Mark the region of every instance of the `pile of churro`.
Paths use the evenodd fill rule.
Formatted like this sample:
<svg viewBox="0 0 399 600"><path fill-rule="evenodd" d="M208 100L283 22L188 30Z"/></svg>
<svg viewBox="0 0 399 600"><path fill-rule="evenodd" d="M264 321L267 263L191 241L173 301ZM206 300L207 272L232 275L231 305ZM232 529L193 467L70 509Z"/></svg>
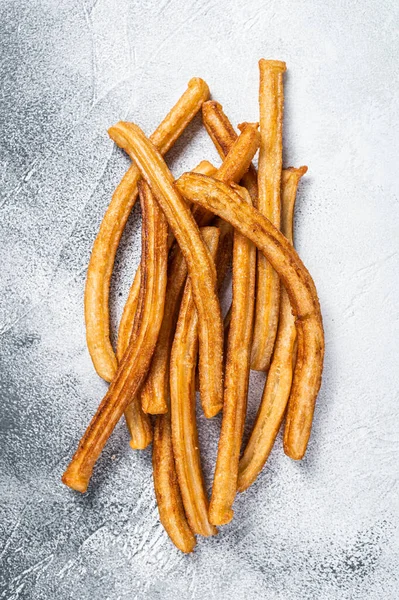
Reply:
<svg viewBox="0 0 399 600"><path fill-rule="evenodd" d="M294 205L298 186L308 167L284 168L282 147L285 62L260 59L259 123L243 123L235 130L218 102L209 100L209 88L203 80L196 77L153 134L148 137L135 123L120 122L108 130L111 138L133 161L114 193L99 230L89 262L85 292L85 313L87 344L96 372L110 385L61 480L79 493L86 491L96 462L117 423L124 413L132 449L143 449L152 443L153 478L160 519L172 542L184 553L194 550L197 535L211 536L232 519L235 494L246 490L256 479L265 464L284 420L283 452L296 461L304 456L311 431L314 409L322 375L324 342L321 312L314 282L293 246ZM142 255L120 322L116 350L110 342L109 288L116 254L124 227L138 197L142 208ZM175 181L163 157L200 110L204 125L222 160L218 168L205 160ZM196 391L198 387L202 413L209 419L224 411L210 499L204 484L196 420ZM242 442L246 413L250 369L268 372L253 429L244 448ZM220 302L221 289L231 265L232 304L223 319ZM259 149L258 168L251 164Z"/></svg>

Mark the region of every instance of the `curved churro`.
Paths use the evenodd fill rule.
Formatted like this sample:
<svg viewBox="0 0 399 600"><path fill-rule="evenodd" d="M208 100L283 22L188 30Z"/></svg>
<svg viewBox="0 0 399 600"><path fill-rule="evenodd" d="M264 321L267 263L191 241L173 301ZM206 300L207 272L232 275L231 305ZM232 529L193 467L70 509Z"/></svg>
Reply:
<svg viewBox="0 0 399 600"><path fill-rule="evenodd" d="M280 194L282 163L282 132L284 96L283 91L283 74L286 69L285 62L261 59L259 63L260 75L259 103L260 109L260 125L261 141L258 170L258 201L257 208L263 214L278 228L280 227ZM277 274L262 254L258 253L257 268L256 302L251 364L251 369L264 371L269 368L277 331L280 301L280 283Z"/></svg>
<svg viewBox="0 0 399 600"><path fill-rule="evenodd" d="M289 299L286 291L283 286L281 290L279 325L271 364L267 377L262 398L251 434L239 464L239 470L237 488L241 492L248 488L256 479L268 458L281 425L290 393L295 362L296 326ZM303 174L307 172L307 167L302 167L297 169L291 168L283 170L282 183L281 224L281 230L288 240L293 244L293 218L296 194L299 181Z"/></svg>
<svg viewBox="0 0 399 600"><path fill-rule="evenodd" d="M216 528L208 521L208 500L202 472L196 418L195 374L196 370L198 346L198 318L192 293L190 280L187 279L183 296L171 353L170 364L170 390L172 434L173 450L180 489L187 518L193 532L205 536L217 534ZM219 232L214 226L200 230L214 260L217 251Z"/></svg>
<svg viewBox="0 0 399 600"><path fill-rule="evenodd" d="M137 196L137 184L140 178L140 174L135 164L132 164L115 191L110 204L105 214L98 234L94 243L88 267L85 291L85 315L87 344L95 369L100 376L107 381L112 381L117 369L117 361L109 337L110 328L109 321L109 294L110 282L117 248L128 217L135 203ZM209 96L209 89L206 83L201 78L194 78L189 81L187 89L150 138L163 155L167 152L184 130L200 109L202 104Z"/></svg>
<svg viewBox="0 0 399 600"><path fill-rule="evenodd" d="M236 494L239 457L246 412L253 324L255 281L256 246L236 230L234 234L232 281L233 292L224 385L224 396L223 417L209 511L209 521L215 525L227 524L233 517L232 505ZM247 189L235 186L246 202L252 203Z"/></svg>
<svg viewBox="0 0 399 600"><path fill-rule="evenodd" d="M167 300L165 307L164 315L157 343L146 380L141 392L141 402L144 411L151 414L162 414L167 412L168 408L169 382L169 360L174 331L181 297L187 274L186 262L177 247L168 269L168 279L166 295ZM206 174L212 174L216 172L216 168L204 161L196 167L195 172Z"/></svg>
<svg viewBox="0 0 399 600"><path fill-rule="evenodd" d="M216 274L213 262L203 241L196 223L187 204L173 185L173 178L162 157L155 147L136 124L120 123L109 130L110 137L128 152L137 165L143 177L150 186L159 203L174 234L186 261L199 317L200 365L200 379L202 400L207 418L216 415L222 407L222 367L223 345L223 328L216 288Z"/></svg>
<svg viewBox="0 0 399 600"><path fill-rule="evenodd" d="M218 152L222 159L229 153L237 138L237 134L234 129L231 123L223 111L222 105L215 101L205 101L202 106L203 123ZM248 190L251 196L252 202L256 207L257 199L257 171L251 163L248 170L243 176L242 183ZM237 178L233 181L238 182ZM219 176L218 179L223 180Z"/></svg>
<svg viewBox="0 0 399 600"><path fill-rule="evenodd" d="M298 340L298 355L290 397L289 417L285 433L285 450L292 458L299 459L304 455L310 435L316 397L320 387L324 353L324 338L321 314L316 289L310 275L292 246L284 236L258 211L249 205L230 187L214 179L205 176L186 173L175 184L178 190L190 200L198 203L230 222L237 230L253 242L264 255L277 272L288 293L293 312L295 316Z"/></svg>
<svg viewBox="0 0 399 600"><path fill-rule="evenodd" d="M117 357L119 362L122 358L124 353L129 343L132 331L138 300L140 288L140 264L136 272L123 312L119 326L117 345ZM212 164L207 161L201 161L193 171L207 175L213 175L217 169ZM174 240L173 235L172 238L168 238L168 245Z"/></svg>
<svg viewBox="0 0 399 600"><path fill-rule="evenodd" d="M65 484L78 491L86 491L94 465L116 424L129 403L139 401L137 394L147 372L157 339L163 316L167 275L167 225L166 220L151 191L145 182L140 182L143 217L141 287L139 305L133 330L132 338L115 378L81 440L77 450L62 479ZM149 418L143 415L143 419Z"/></svg>

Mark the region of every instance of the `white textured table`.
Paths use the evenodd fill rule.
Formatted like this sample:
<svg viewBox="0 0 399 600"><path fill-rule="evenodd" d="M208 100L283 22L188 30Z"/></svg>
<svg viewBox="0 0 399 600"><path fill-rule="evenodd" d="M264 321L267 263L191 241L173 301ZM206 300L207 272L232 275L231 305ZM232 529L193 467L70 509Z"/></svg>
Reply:
<svg viewBox="0 0 399 600"><path fill-rule="evenodd" d="M394 0L365 2L193 0L130 1L126 0L3 0L0 5L2 97L1 101L0 318L1 451L0 456L0 599L163 599L394 600L399 597L398 566L398 307L399 227L398 204L398 5ZM204 77L234 123L257 119L258 58L286 59L285 164L310 166L298 200L296 240L299 251L318 285L326 332L325 374L308 455L301 464L284 457L279 439L266 469L253 487L235 502L236 518L213 539L200 541L193 556L184 556L172 547L158 520L152 484L150 450L138 454L130 450L124 425L120 423L99 462L88 493L82 497L63 487L59 477L107 386L95 375L84 343L83 288L91 245L112 192L129 162L107 137L106 128L121 118L136 120L149 134L185 87L190 76ZM139 256L139 209L134 210L122 243L112 294L113 318L116 323ZM168 157L176 175L205 157L217 163L217 156L198 119ZM219 421L207 422L199 417L208 483L214 462ZM249 419L253 419L263 382L259 374L252 379Z"/></svg>

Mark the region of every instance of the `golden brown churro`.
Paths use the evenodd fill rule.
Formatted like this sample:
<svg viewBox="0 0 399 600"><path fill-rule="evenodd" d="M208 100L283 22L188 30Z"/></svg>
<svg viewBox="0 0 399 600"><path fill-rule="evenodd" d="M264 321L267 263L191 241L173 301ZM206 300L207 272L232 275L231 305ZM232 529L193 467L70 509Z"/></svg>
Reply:
<svg viewBox="0 0 399 600"><path fill-rule="evenodd" d="M215 101L208 101L203 104L202 108L203 122L206 129L222 159L228 154L237 138L237 134L229 120L223 111L222 105ZM252 163L248 170L243 176L242 184L247 188L251 196L252 202L256 207L257 199L257 173ZM237 178L233 181L238 182ZM219 176L218 179L223 180Z"/></svg>
<svg viewBox="0 0 399 600"><path fill-rule="evenodd" d="M283 74L286 69L285 62L261 59L259 63L260 77L259 104L260 108L260 125L261 141L258 170L258 201L257 208L263 214L278 228L280 227L280 194L282 163L282 133L284 97L283 90ZM256 303L251 364L251 369L264 371L268 370L277 331L280 301L280 283L277 274L262 254L258 252L257 265Z"/></svg>
<svg viewBox="0 0 399 600"><path fill-rule="evenodd" d="M94 465L115 426L130 401L140 401L136 396L147 372L157 339L163 316L167 275L167 223L163 214L146 183L141 181L143 194L141 194L144 232L142 236L142 265L141 270L142 284L140 293L139 308L136 315L132 338L115 378L81 440L77 450L62 479L65 484L72 488L82 492L86 491Z"/></svg>
<svg viewBox="0 0 399 600"><path fill-rule="evenodd" d="M216 528L208 521L208 499L202 474L196 418L195 374L196 370L198 347L198 318L192 293L190 280L187 279L180 310L170 358L170 390L172 434L173 449L181 494L186 515L191 528L193 532L205 536L217 534ZM219 232L214 226L200 230L214 260L217 251Z"/></svg>
<svg viewBox="0 0 399 600"><path fill-rule="evenodd" d="M226 368L225 372L223 417L209 513L210 522L216 525L222 525L228 523L233 517L232 505L236 494L239 458L246 411L253 324L255 281L256 249L252 242L236 230L234 234L233 259L233 292L231 318L228 339ZM234 187L242 196L245 201L251 204L251 199L247 189Z"/></svg>
<svg viewBox="0 0 399 600"><path fill-rule="evenodd" d="M168 267L168 278L164 316L159 335L156 348L153 355L149 371L144 385L141 391L141 402L144 411L151 414L162 414L167 412L168 408L169 384L169 360L175 325L177 319L180 301L187 274L187 268L183 256L177 248L174 256ZM195 172L212 175L216 172L216 168L204 161L196 167Z"/></svg>
<svg viewBox="0 0 399 600"><path fill-rule="evenodd" d="M153 478L160 520L170 538L177 548L186 553L192 552L196 543L195 537L188 524L184 509L176 473L172 444L170 413L159 415L155 419L152 460L153 466Z"/></svg>
<svg viewBox="0 0 399 600"><path fill-rule="evenodd" d="M135 314L137 306L140 287L140 268L138 267L126 302L118 329L117 352L118 361L121 360L130 340ZM204 160L199 163L196 168L193 169L193 172L201 173L207 175L213 175L216 169L209 161ZM173 233L168 237L168 246L170 247L174 239ZM152 412L151 410L146 412Z"/></svg>
<svg viewBox="0 0 399 600"><path fill-rule="evenodd" d="M167 414L156 415L155 420L153 446L153 470L154 484L161 521L173 543L184 552L190 552L195 544L195 539L186 518L177 477L172 445L171 412L168 408L170 403L169 388L169 364L170 346L165 363L167 369L164 386L159 389L164 390ZM166 332L167 342L174 332L175 316L179 307L181 295L187 274L187 267L181 252L176 252L171 262L166 295L168 299L165 306L165 313L157 347L158 348L165 323L170 333ZM170 325L170 320L173 320L173 325Z"/></svg>
<svg viewBox="0 0 399 600"><path fill-rule="evenodd" d="M254 243L265 256L277 272L288 293L293 312L295 316L298 340L298 354L290 397L289 418L285 433L285 450L291 458L300 459L305 453L311 430L315 403L320 386L324 353L324 337L320 309L316 289L310 275L292 246L280 231L276 229L266 217L245 202L231 187L207 176L185 173L175 184L179 191L191 201L195 201L232 224L232 226Z"/></svg>
<svg viewBox="0 0 399 600"><path fill-rule="evenodd" d="M146 381L141 393L143 410L152 414L161 414L167 411L168 381L167 374L169 370L168 364L173 336L173 328L177 317L178 301L180 292L173 294L167 291L167 299L166 310L157 345ZM249 166L259 144L259 136L256 125L250 124L245 124L240 135L230 143L230 150L223 163L214 176L230 178L236 182L243 172ZM218 270L218 280L222 280L227 269L230 256L232 229L227 222L217 224L221 232L217 262ZM200 206L194 205L192 213L199 226L206 226L214 218L213 214ZM169 275L171 279L176 279L171 269ZM202 164L202 170L209 170L208 166Z"/></svg>
<svg viewBox="0 0 399 600"><path fill-rule="evenodd" d="M250 486L256 479L267 460L273 446L282 422L290 393L295 362L296 326L289 299L286 291L283 286L281 290L279 324L274 351L263 394L254 426L239 465L238 490L242 492ZM281 224L281 230L288 240L293 244L293 218L296 193L299 181L303 174L307 172L307 167L302 167L297 169L291 168L283 170L282 183Z"/></svg>
<svg viewBox="0 0 399 600"><path fill-rule="evenodd" d="M201 395L206 416L211 417L217 414L222 407L223 395L222 382L223 344L223 327L216 290L216 276L215 267L201 236L197 225L185 201L173 185L173 178L162 157L155 147L136 124L120 123L109 130L109 134L119 145L125 149L136 163L143 177L150 186L169 223L186 261L199 317L199 335L200 351L199 355Z"/></svg>
<svg viewBox="0 0 399 600"><path fill-rule="evenodd" d="M245 124L240 135L233 146L229 154L218 171L224 177L235 179L239 178L246 169L248 169L250 162L259 145L259 135L256 126L251 124ZM164 371L160 370L158 375L155 376L159 383L155 391L151 374L149 378L149 385L152 385L151 397L158 402L155 410L165 410L165 397L164 393L165 383ZM195 207L193 214L200 226L206 225L213 216L207 211ZM210 416L220 410L221 404L218 409L215 405L211 410L206 395L202 394L202 398L205 414ZM147 402L143 405L145 410L154 410L153 405ZM163 357L163 364L166 370L166 360L168 357L168 352ZM121 145L125 143L125 137L122 137ZM144 391L145 397L148 399L149 395ZM155 370L151 369L151 373L155 373ZM200 353L200 366L201 364L201 351ZM119 143L117 138L115 143Z"/></svg>
<svg viewBox="0 0 399 600"><path fill-rule="evenodd" d="M94 243L88 267L85 292L85 313L87 345L96 371L104 380L111 382L117 370L117 361L109 337L109 287L116 253L125 224L137 198L137 184L140 178L140 174L135 164L132 164L115 191L110 204L105 214L98 234ZM200 109L202 104L209 96L209 89L206 83L201 78L194 78L189 81L187 89L150 138L163 155L167 152L184 130Z"/></svg>

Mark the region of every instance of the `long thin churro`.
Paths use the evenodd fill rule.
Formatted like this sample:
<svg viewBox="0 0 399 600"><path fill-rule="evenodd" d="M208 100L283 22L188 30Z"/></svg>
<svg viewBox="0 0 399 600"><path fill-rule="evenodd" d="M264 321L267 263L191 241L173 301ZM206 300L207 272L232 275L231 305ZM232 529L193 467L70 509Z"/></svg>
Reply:
<svg viewBox="0 0 399 600"><path fill-rule="evenodd" d="M261 59L259 63L260 77L259 104L260 108L260 125L261 141L258 170L258 201L257 208L263 214L278 228L280 227L280 196L282 161L282 131L284 98L283 87L283 74L286 69L285 62ZM251 364L251 369L264 371L269 368L277 331L280 301L280 283L276 272L261 253L258 253L257 264L256 305Z"/></svg>
<svg viewBox="0 0 399 600"><path fill-rule="evenodd" d="M213 262L203 241L196 223L187 204L173 185L173 178L162 157L155 147L136 124L120 123L109 130L109 136L128 152L137 165L143 177L150 186L159 203L174 234L187 263L197 310L199 317L199 335L200 351L199 355L201 395L206 416L211 417L217 414L222 407L223 396L222 383L223 345L223 327L216 290L216 274Z"/></svg>
<svg viewBox="0 0 399 600"><path fill-rule="evenodd" d="M171 346L181 298L187 274L187 266L181 251L177 247L168 269L168 278L164 316L161 327L156 348L153 355L149 371L141 392L141 403L144 411L151 414L163 414L167 412L168 408L169 384L169 361ZM216 172L216 168L205 162L197 166L195 171L205 174L211 174Z"/></svg>
<svg viewBox="0 0 399 600"><path fill-rule="evenodd" d="M135 314L137 306L140 287L140 267L138 267L124 308L119 327L117 345L117 357L120 362L128 345L131 336ZM209 161L201 161L193 171L199 173L212 176L215 173L216 169Z"/></svg>
<svg viewBox="0 0 399 600"><path fill-rule="evenodd" d="M256 479L268 458L281 425L291 389L295 360L296 329L289 299L286 291L283 286L281 290L279 325L271 364L267 377L262 398L254 426L240 462L237 488L241 492L248 488ZM298 184L301 177L307 171L307 167L302 167L297 169L291 168L284 170L282 178L281 231L292 244L293 242L293 220L295 201Z"/></svg>
<svg viewBox="0 0 399 600"><path fill-rule="evenodd" d="M177 478L173 453L170 416L169 411L167 414L159 415L155 418L152 461L153 465L153 478L160 520L170 538L177 548L186 553L192 552L196 544L195 537L187 521Z"/></svg>
<svg viewBox="0 0 399 600"><path fill-rule="evenodd" d="M140 178L140 174L135 164L132 164L115 191L110 204L105 214L98 234L94 243L88 267L85 291L85 313L87 345L95 368L98 374L107 381L112 381L117 369L117 361L110 341L109 296L110 282L117 248L128 217L136 201L137 195L137 184ZM150 138L162 154L166 153L198 112L202 104L209 96L209 89L206 83L200 78L194 78L189 81L187 89Z"/></svg>
<svg viewBox="0 0 399 600"><path fill-rule="evenodd" d="M141 275L143 283L141 287L139 304L140 308L137 312L131 341L115 377L80 442L77 450L62 479L65 484L72 488L82 492L86 491L94 465L116 424L131 401L139 402L135 398L147 372L157 339L163 316L167 275L167 225L166 220L151 191L145 182L140 182L143 192L140 197L142 201L143 219L142 252L142 262ZM139 410L136 406L136 415Z"/></svg>
<svg viewBox="0 0 399 600"><path fill-rule="evenodd" d="M222 525L229 522L233 516L232 506L236 493L239 458L246 411L253 323L255 282L256 248L253 243L236 230L234 234L233 259L233 292L230 327L228 336L227 357L224 386L224 398L223 417L209 513L210 522L216 525ZM236 186L237 190L250 205L252 203L247 189Z"/></svg>
<svg viewBox="0 0 399 600"><path fill-rule="evenodd" d="M144 411L153 414L160 414L166 412L167 407L169 359L173 336L173 328L177 317L178 303L180 291L174 295L168 291L167 296L168 300L156 350L155 350L148 376L142 390L142 404ZM249 165L258 146L259 138L256 125L246 124L238 138L236 136L229 146L230 151L214 176L218 178L223 177L229 178L233 181L237 181L241 174ZM225 252L225 256L217 259L218 269L225 272L228 264L229 256L228 250L231 243L228 239L232 237L232 229L230 225L225 223L222 227L218 253ZM206 226L214 218L213 214L198 205L194 205L192 213L199 226ZM176 279L171 268L169 274L170 279Z"/></svg>
<svg viewBox="0 0 399 600"><path fill-rule="evenodd" d="M286 426L285 437L285 450L291 458L300 459L304 455L310 435L316 398L320 387L324 353L324 338L320 308L313 280L294 249L282 233L278 231L266 217L249 205L229 186L207 176L186 173L175 183L175 187L192 202L196 202L228 221L241 233L256 245L277 272L287 291L296 321L298 345L298 355L290 397L289 419Z"/></svg>
<svg viewBox="0 0 399 600"><path fill-rule="evenodd" d="M195 374L196 370L198 346L198 318L192 293L190 280L187 279L180 310L170 358L170 388L172 435L173 449L181 494L188 521L193 532L201 535L208 536L216 534L217 530L208 520L208 499L202 474L196 418ZM214 226L200 230L214 260L217 251L219 232Z"/></svg>

